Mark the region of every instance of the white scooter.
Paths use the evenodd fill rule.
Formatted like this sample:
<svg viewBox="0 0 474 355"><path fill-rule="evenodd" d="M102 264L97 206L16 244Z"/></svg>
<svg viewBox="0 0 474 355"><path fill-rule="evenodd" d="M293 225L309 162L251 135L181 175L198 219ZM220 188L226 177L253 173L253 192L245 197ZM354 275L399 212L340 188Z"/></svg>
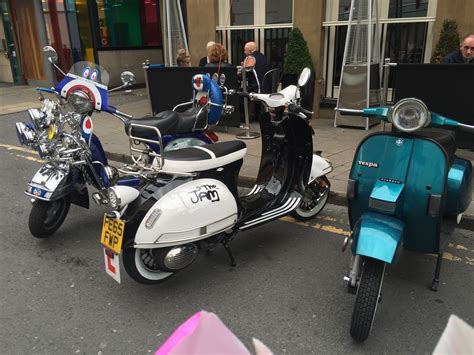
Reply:
<svg viewBox="0 0 474 355"><path fill-rule="evenodd" d="M155 166L130 167L127 173L134 173L151 181L139 190L129 186L114 186L109 189L107 202L115 211L105 215L101 237L107 272L120 283L118 256L122 254L123 264L126 271L135 281L145 284L156 284L164 281L193 262L201 249L206 250L218 243L222 244L228 253L232 267L236 264L228 245L237 232L247 230L291 213L297 208L310 187L312 193L318 193L316 214L324 207L328 197L330 185L325 175L333 170L329 161L313 153L312 135L313 131L307 120L306 114L312 113L298 106L295 93L309 80L310 70L306 67L299 77L298 86L290 86L275 94L234 93L262 102L266 109L260 118L262 145L261 163L255 186L246 196L238 196L237 179L247 148L243 141L232 141L185 148L156 155ZM135 134L133 124L130 134L132 152L148 153L132 147L132 143L139 141L150 143L139 135L149 136L141 125ZM153 127L148 127L155 130L159 138L159 131Z"/></svg>

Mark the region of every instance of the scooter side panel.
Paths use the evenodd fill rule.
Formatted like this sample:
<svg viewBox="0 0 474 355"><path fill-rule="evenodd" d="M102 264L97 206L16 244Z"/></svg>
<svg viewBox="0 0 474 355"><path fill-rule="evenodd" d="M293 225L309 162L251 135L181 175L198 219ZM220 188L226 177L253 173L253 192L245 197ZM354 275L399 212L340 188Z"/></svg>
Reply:
<svg viewBox="0 0 474 355"><path fill-rule="evenodd" d="M403 238L404 224L399 219L380 213L368 212L363 214L357 223L354 232L354 247L353 253L355 254L369 257L383 261L391 264Z"/></svg>
<svg viewBox="0 0 474 355"><path fill-rule="evenodd" d="M470 161L460 158L455 158L455 159L448 173L448 190L445 214L450 215L456 215L465 211L471 202L472 192L472 165Z"/></svg>
<svg viewBox="0 0 474 355"><path fill-rule="evenodd" d="M381 134L377 133L366 138L359 146L358 150L356 151L350 175L351 179L357 181L357 190L355 199L349 201L349 216L352 229L354 228L355 224L367 209L369 205L369 199L376 183L380 180L402 184L405 183L406 175L410 160L413 143L412 139L401 138L395 135Z"/></svg>
<svg viewBox="0 0 474 355"><path fill-rule="evenodd" d="M135 247L154 248L182 244L202 239L221 232L232 227L236 222L238 213L236 201L229 189L220 181L213 179L198 179L183 184L168 192L153 205L142 220L135 236Z"/></svg>
<svg viewBox="0 0 474 355"><path fill-rule="evenodd" d="M444 202L446 194L446 186L448 167L447 157L441 147L437 144L429 140L423 139L415 139L409 168L407 174L403 207L403 218L406 224L404 243L405 248L413 251L429 253L438 253L440 250L440 232L444 207ZM441 196L441 203L439 207L438 216L429 216L430 195Z"/></svg>

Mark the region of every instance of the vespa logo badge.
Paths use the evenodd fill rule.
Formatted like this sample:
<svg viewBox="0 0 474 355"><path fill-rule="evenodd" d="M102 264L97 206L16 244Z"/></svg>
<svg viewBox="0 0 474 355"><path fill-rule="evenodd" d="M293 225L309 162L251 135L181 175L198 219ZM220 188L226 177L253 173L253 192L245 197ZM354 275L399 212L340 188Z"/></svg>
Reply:
<svg viewBox="0 0 474 355"><path fill-rule="evenodd" d="M372 168L378 168L379 166L379 164L375 162L368 162L359 160L358 163L358 165L367 167Z"/></svg>
<svg viewBox="0 0 474 355"><path fill-rule="evenodd" d="M395 143L397 146L402 146L404 144L404 140L402 138L398 138Z"/></svg>

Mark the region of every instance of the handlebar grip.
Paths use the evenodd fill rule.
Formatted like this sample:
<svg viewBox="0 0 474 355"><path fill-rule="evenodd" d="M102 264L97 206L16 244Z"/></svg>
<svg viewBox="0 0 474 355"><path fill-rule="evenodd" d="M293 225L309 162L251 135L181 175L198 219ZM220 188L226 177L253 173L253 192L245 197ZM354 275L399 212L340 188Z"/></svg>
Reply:
<svg viewBox="0 0 474 355"><path fill-rule="evenodd" d="M311 115L315 113L310 111L309 111L298 105L291 103L293 104L289 104L288 107L289 112L296 113L296 114L301 113L305 114L306 115Z"/></svg>
<svg viewBox="0 0 474 355"><path fill-rule="evenodd" d="M117 109L116 107L112 105L108 105L108 112L112 113L116 113Z"/></svg>
<svg viewBox="0 0 474 355"><path fill-rule="evenodd" d="M235 95L243 97L250 98L250 94L246 92L243 92L234 90L230 90L229 93L230 95L235 94Z"/></svg>
<svg viewBox="0 0 474 355"><path fill-rule="evenodd" d="M364 112L363 110L351 109L337 108L336 106L335 111L336 111L340 113L341 115L354 116L361 116Z"/></svg>

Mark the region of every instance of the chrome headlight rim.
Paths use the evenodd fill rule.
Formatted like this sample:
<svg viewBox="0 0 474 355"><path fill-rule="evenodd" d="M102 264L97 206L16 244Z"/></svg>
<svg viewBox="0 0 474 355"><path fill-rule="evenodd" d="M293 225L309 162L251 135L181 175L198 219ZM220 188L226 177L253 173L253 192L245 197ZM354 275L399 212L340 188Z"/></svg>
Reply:
<svg viewBox="0 0 474 355"><path fill-rule="evenodd" d="M107 190L107 194L109 205L114 209L118 209L121 205L121 200L120 195L117 190L112 187Z"/></svg>
<svg viewBox="0 0 474 355"><path fill-rule="evenodd" d="M28 123L20 122L16 122L15 127L16 125L16 130L17 136L21 144L27 146L31 146L35 144L36 140L36 133L34 129Z"/></svg>
<svg viewBox="0 0 474 355"><path fill-rule="evenodd" d="M43 129L47 127L48 123L46 119L47 117L46 113L38 109L33 108L28 110L28 115L30 119L31 123L32 122L36 129Z"/></svg>
<svg viewBox="0 0 474 355"><path fill-rule="evenodd" d="M388 113L388 119L399 131L410 133L418 130L429 125L431 121L431 113L424 102L418 99L414 98L406 98L399 101L393 106L390 109ZM400 122L400 115L405 109L410 109L418 112L419 119L420 123L416 126L408 128L401 123Z"/></svg>
<svg viewBox="0 0 474 355"><path fill-rule="evenodd" d="M93 110L93 104L89 96L84 90L79 89L74 91L67 97L67 102L71 107L76 112L83 114L87 113Z"/></svg>

